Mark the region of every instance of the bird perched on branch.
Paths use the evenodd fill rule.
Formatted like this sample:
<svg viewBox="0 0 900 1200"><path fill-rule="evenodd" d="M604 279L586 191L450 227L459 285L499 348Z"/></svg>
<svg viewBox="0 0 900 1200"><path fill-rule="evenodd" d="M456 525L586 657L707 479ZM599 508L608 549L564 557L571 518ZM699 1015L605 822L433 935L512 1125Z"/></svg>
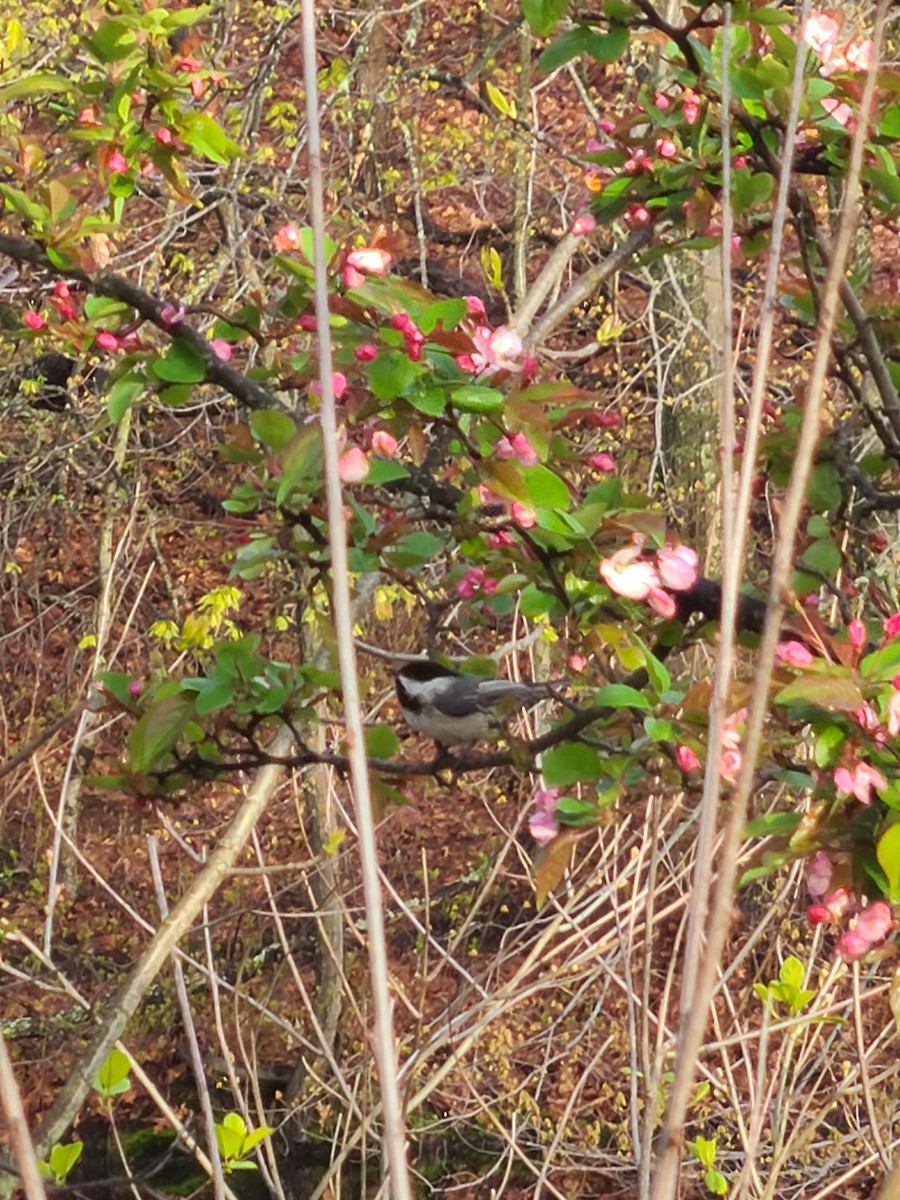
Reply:
<svg viewBox="0 0 900 1200"><path fill-rule="evenodd" d="M441 746L476 742L502 727L504 718L543 699L556 697L558 692L568 686L567 681L538 682L534 681L515 682L502 679L488 679L474 675L461 673L430 660L409 662L395 673L396 692L405 719L411 727L431 738Z"/></svg>

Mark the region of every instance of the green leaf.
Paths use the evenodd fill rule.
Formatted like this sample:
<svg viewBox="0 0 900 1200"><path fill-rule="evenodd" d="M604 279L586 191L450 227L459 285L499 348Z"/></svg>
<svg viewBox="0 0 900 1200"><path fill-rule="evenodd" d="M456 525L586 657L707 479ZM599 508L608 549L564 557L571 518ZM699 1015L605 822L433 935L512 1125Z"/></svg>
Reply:
<svg viewBox="0 0 900 1200"><path fill-rule="evenodd" d="M542 765L544 778L548 787L558 787L584 781L595 780L603 774L603 761L600 751L592 747L578 743L568 743L551 749L543 757Z"/></svg>
<svg viewBox="0 0 900 1200"><path fill-rule="evenodd" d="M823 512L837 508L841 504L842 492L840 477L836 466L830 462L821 462L814 467L811 475L807 498L810 506Z"/></svg>
<svg viewBox="0 0 900 1200"><path fill-rule="evenodd" d="M837 725L831 725L822 730L817 738L814 750L814 758L817 766L821 769L832 765L837 762L846 738L845 732Z"/></svg>
<svg viewBox="0 0 900 1200"><path fill-rule="evenodd" d="M773 176L767 172L752 173L746 167L735 171L734 204L736 212L742 213L766 203L770 198L774 190L775 181Z"/></svg>
<svg viewBox="0 0 900 1200"><path fill-rule="evenodd" d="M201 112L187 112L182 115L178 132L182 141L200 154L204 155L211 161L224 165L241 154L239 146L230 138L225 133L215 120Z"/></svg>
<svg viewBox="0 0 900 1200"><path fill-rule="evenodd" d="M599 706L607 706L611 708L626 708L649 709L652 705L650 699L641 692L627 685L621 684L611 684L603 687L594 697L594 703Z"/></svg>
<svg viewBox="0 0 900 1200"><path fill-rule="evenodd" d="M151 371L159 379L176 384L201 382L205 379L206 371L204 361L196 350L185 339L175 338L164 357L151 362Z"/></svg>
<svg viewBox="0 0 900 1200"><path fill-rule="evenodd" d="M144 378L130 373L114 383L107 398L107 413L113 424L118 424L130 409L133 403L146 387L146 382Z"/></svg>
<svg viewBox="0 0 900 1200"><path fill-rule="evenodd" d="M900 903L900 823L894 823L881 836L876 847L876 857L886 876L888 883L888 897L891 903Z"/></svg>
<svg viewBox="0 0 900 1200"><path fill-rule="evenodd" d="M592 32L587 42L586 48L587 52L595 61L605 64L610 64L617 61L623 54L628 44L628 29L620 26L611 29L609 33L600 35Z"/></svg>
<svg viewBox="0 0 900 1200"><path fill-rule="evenodd" d="M900 671L900 639L894 639L879 650L865 657L860 664L860 671L864 678L875 681L889 679L893 679L894 675Z"/></svg>
<svg viewBox="0 0 900 1200"><path fill-rule="evenodd" d="M549 468L542 464L522 469L522 475L525 485L527 500L536 508L568 510L571 502L571 495L565 482Z"/></svg>
<svg viewBox="0 0 900 1200"><path fill-rule="evenodd" d="M393 400L404 394L421 373L421 368L410 360L408 355L398 350L384 350L366 366L366 373L370 389L376 398L385 402Z"/></svg>
<svg viewBox="0 0 900 1200"><path fill-rule="evenodd" d="M827 576L833 575L840 569L842 562L840 550L830 537L824 537L814 542L804 551L800 561L801 566L805 566L821 572Z"/></svg>
<svg viewBox="0 0 900 1200"><path fill-rule="evenodd" d="M801 815L793 812L763 814L754 818L747 823L743 832L744 838L756 838L780 836L789 836L796 830L800 823Z"/></svg>
<svg viewBox="0 0 900 1200"><path fill-rule="evenodd" d="M380 485L408 478L410 473L407 467L396 461L372 456L369 460L369 471L364 481L367 486Z"/></svg>
<svg viewBox="0 0 900 1200"><path fill-rule="evenodd" d="M120 61L129 56L137 45L137 33L130 23L120 20L112 19L104 22L92 36L83 39L88 52L101 64L105 64Z"/></svg>
<svg viewBox="0 0 900 1200"><path fill-rule="evenodd" d="M140 718L130 732L128 740L131 769L136 772L150 772L160 759L170 751L190 718L192 705L187 697L179 693L164 698L154 703Z"/></svg>
<svg viewBox="0 0 900 1200"><path fill-rule="evenodd" d="M127 1091L131 1085L128 1074L129 1066L129 1060L123 1052L114 1048L107 1059L99 1069L94 1079L93 1084L94 1089L105 1097L111 1097Z"/></svg>
<svg viewBox="0 0 900 1200"><path fill-rule="evenodd" d="M628 30L623 27L615 27L606 34L599 34L587 25L578 25L566 32L547 47L541 55L538 62L538 69L543 72L550 72L574 58L586 53L600 63L613 63L623 54L628 42Z"/></svg>
<svg viewBox="0 0 900 1200"><path fill-rule="evenodd" d="M442 415L446 408L447 400L445 392L439 388L428 388L420 390L417 389L404 397L407 403L412 407L425 415L434 417Z"/></svg>
<svg viewBox="0 0 900 1200"><path fill-rule="evenodd" d="M561 822L570 827L589 827L596 824L598 816L597 804L593 801L570 797L562 797L557 802L554 812Z"/></svg>
<svg viewBox="0 0 900 1200"><path fill-rule="evenodd" d="M283 450L297 434L298 428L296 423L288 414L273 409L255 410L250 419L250 429L256 439L268 448L277 452Z"/></svg>
<svg viewBox="0 0 900 1200"><path fill-rule="evenodd" d="M4 197L7 208L17 213L32 222L39 224L46 222L49 218L49 211L43 206L36 203L22 191L4 183L0 183L0 194Z"/></svg>
<svg viewBox="0 0 900 1200"><path fill-rule="evenodd" d="M365 731L366 751L369 758L375 758L385 760L393 758L399 747L399 739L396 732L391 726L383 724L366 727Z"/></svg>
<svg viewBox="0 0 900 1200"><path fill-rule="evenodd" d="M560 20L565 14L569 5L569 0L522 0L522 13L536 35L540 37L548 37Z"/></svg>
<svg viewBox="0 0 900 1200"><path fill-rule="evenodd" d="M100 672L97 678L103 689L111 694L125 709L133 709L137 699L131 693L130 688L135 679L134 674L117 672Z"/></svg>
<svg viewBox="0 0 900 1200"><path fill-rule="evenodd" d="M450 397L451 403L457 408L463 411L474 412L486 412L495 410L504 404L504 394L500 390L475 384L467 384L451 390Z"/></svg>
<svg viewBox="0 0 900 1200"><path fill-rule="evenodd" d="M830 711L844 711L851 712L862 706L864 698L857 684L850 678L839 676L809 673L796 679L778 693L775 698L775 704L785 704L808 703Z"/></svg>
<svg viewBox="0 0 900 1200"><path fill-rule="evenodd" d="M67 1144L58 1143L53 1147L48 1162L41 1162L42 1174L46 1176L51 1176L58 1183L64 1183L68 1175L79 1159L83 1150L83 1142L75 1141Z"/></svg>
<svg viewBox="0 0 900 1200"><path fill-rule="evenodd" d="M443 300L430 305L418 319L418 326L424 334L431 334L439 324L445 332L453 330L465 316L467 309L466 300Z"/></svg>
<svg viewBox="0 0 900 1200"><path fill-rule="evenodd" d="M0 89L0 105L19 99L39 96L51 93L59 93L71 91L72 82L66 77L47 72L39 72L34 74L18 78Z"/></svg>
<svg viewBox="0 0 900 1200"><path fill-rule="evenodd" d="M235 681L221 678L191 678L182 680L181 686L183 691L196 694L195 710L198 715L205 715L222 709L232 704L235 699Z"/></svg>
<svg viewBox="0 0 900 1200"><path fill-rule="evenodd" d="M385 549L384 556L395 568L406 569L421 566L444 550L444 540L434 534L423 530L406 534L393 545Z"/></svg>

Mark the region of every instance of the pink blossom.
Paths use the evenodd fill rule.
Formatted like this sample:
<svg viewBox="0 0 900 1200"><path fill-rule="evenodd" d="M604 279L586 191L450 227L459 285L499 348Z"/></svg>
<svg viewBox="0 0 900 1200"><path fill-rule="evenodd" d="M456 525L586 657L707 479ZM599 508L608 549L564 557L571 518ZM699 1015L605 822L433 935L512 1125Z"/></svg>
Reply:
<svg viewBox="0 0 900 1200"><path fill-rule="evenodd" d="M494 453L497 458L503 460L515 458L524 466L534 466L541 460L524 433L519 432L510 437L504 436L498 440Z"/></svg>
<svg viewBox="0 0 900 1200"><path fill-rule="evenodd" d="M617 594L629 599L639 601L645 600L652 589L659 587L660 581L656 569L652 563L642 558L642 547L636 543L621 549L599 563L599 573L609 588Z"/></svg>
<svg viewBox="0 0 900 1200"><path fill-rule="evenodd" d="M354 356L357 361L364 362L368 362L373 360L377 357L379 350L377 345L370 343L364 343L354 349Z"/></svg>
<svg viewBox="0 0 900 1200"><path fill-rule="evenodd" d="M852 110L848 104L833 97L825 97L820 100L822 106L829 115L840 124L845 127L849 127L853 114Z"/></svg>
<svg viewBox="0 0 900 1200"><path fill-rule="evenodd" d="M104 331L97 334L94 340L96 345L102 349L108 351L113 351L118 349L120 345L119 339L111 332Z"/></svg>
<svg viewBox="0 0 900 1200"><path fill-rule="evenodd" d="M833 865L828 854L821 850L817 850L810 858L807 865L807 889L811 897L818 899L824 896L828 892L833 872Z"/></svg>
<svg viewBox="0 0 900 1200"><path fill-rule="evenodd" d="M347 377L341 372L336 371L332 373L331 380L333 397L336 401L340 400L346 391L348 384ZM310 384L310 392L318 397L322 394L321 382L317 380Z"/></svg>
<svg viewBox="0 0 900 1200"><path fill-rule="evenodd" d="M849 42L844 51L848 67L861 71L867 71L872 67L874 49L874 45L871 39Z"/></svg>
<svg viewBox="0 0 900 1200"><path fill-rule="evenodd" d="M677 607L675 600L667 591L659 587L653 587L647 594L646 601L650 608L666 620L670 620L676 615Z"/></svg>
<svg viewBox="0 0 900 1200"><path fill-rule="evenodd" d="M598 129L605 134L610 134L615 130L616 126L615 121L609 118L601 118L598 122Z"/></svg>
<svg viewBox="0 0 900 1200"><path fill-rule="evenodd" d="M384 457L391 458L397 453L399 443L395 437L387 430L380 429L373 432L371 441L373 450Z"/></svg>
<svg viewBox="0 0 900 1200"><path fill-rule="evenodd" d="M489 326L477 326L473 335L475 353L471 356L479 373L489 376L500 371L521 371L521 365L519 361L523 352L523 345L520 336L504 325L492 330Z"/></svg>
<svg viewBox="0 0 900 1200"><path fill-rule="evenodd" d="M641 204L633 203L628 206L623 218L626 225L630 228L637 228L649 225L652 220L652 216L648 208Z"/></svg>
<svg viewBox="0 0 900 1200"><path fill-rule="evenodd" d="M660 110L663 111L667 110L670 106L671 102L669 97L665 94L659 91L655 96L654 101L655 106Z"/></svg>
<svg viewBox="0 0 900 1200"><path fill-rule="evenodd" d="M338 474L341 481L347 483L358 483L366 478L370 470L370 463L365 453L358 447L350 447L340 456L338 466Z"/></svg>
<svg viewBox="0 0 900 1200"><path fill-rule="evenodd" d="M24 324L30 329L36 331L47 327L47 323L35 310L29 310L24 313L23 318Z"/></svg>
<svg viewBox="0 0 900 1200"><path fill-rule="evenodd" d="M468 569L457 583L455 589L457 596L464 599L470 599L477 592L483 589L486 573L483 567L473 567Z"/></svg>
<svg viewBox="0 0 900 1200"><path fill-rule="evenodd" d="M685 89L682 95L682 111L685 122L689 125L693 125L697 122L700 112L700 98L698 94L690 89Z"/></svg>
<svg viewBox="0 0 900 1200"><path fill-rule="evenodd" d="M821 58L826 59L836 44L841 28L840 24L826 13L822 12L813 12L810 16L803 31L803 41L808 46Z"/></svg>
<svg viewBox="0 0 900 1200"><path fill-rule="evenodd" d="M616 463L614 458L608 453L598 453L600 454L589 455L585 460L586 464L596 470L606 473L613 473L616 469Z"/></svg>
<svg viewBox="0 0 900 1200"><path fill-rule="evenodd" d="M177 65L178 70L184 72L194 72L202 69L202 63L197 59L191 56L184 56L179 61Z"/></svg>
<svg viewBox="0 0 900 1200"><path fill-rule="evenodd" d="M795 640L791 640L779 644L776 648L776 657L782 662L797 667L807 667L813 663L814 657L807 647Z"/></svg>
<svg viewBox="0 0 900 1200"><path fill-rule="evenodd" d="M109 171L114 174L122 174L129 170L127 161L120 151L114 151L108 156L107 164Z"/></svg>
<svg viewBox="0 0 900 1200"><path fill-rule="evenodd" d="M392 315L390 319L391 326L402 334L406 343L407 354L411 361L420 361L422 349L426 338L407 312L402 311Z"/></svg>
<svg viewBox="0 0 900 1200"><path fill-rule="evenodd" d="M864 702L861 706L854 711L853 715L860 725L866 732L873 733L877 731L880 724L876 713L872 706L868 702Z"/></svg>
<svg viewBox="0 0 900 1200"><path fill-rule="evenodd" d="M295 224L288 224L279 228L274 235L272 241L274 248L279 251L290 251L300 249L301 240L300 231Z"/></svg>
<svg viewBox="0 0 900 1200"><path fill-rule="evenodd" d="M900 732L900 690L895 689L892 693L888 701L887 712L888 717L887 724L888 734L895 738Z"/></svg>
<svg viewBox="0 0 900 1200"><path fill-rule="evenodd" d="M697 577L698 555L692 548L683 544L674 545L668 544L657 552L656 563L661 582L667 587L675 591L684 591L689 589L695 584Z"/></svg>
<svg viewBox="0 0 900 1200"><path fill-rule="evenodd" d="M559 798L559 789L538 789L534 797L535 812L529 817L529 830L534 840L541 846L545 846L555 837L559 830L559 826L554 814Z"/></svg>
<svg viewBox="0 0 900 1200"><path fill-rule="evenodd" d="M573 236L582 236L591 233L596 229L597 224L595 216L588 212L578 216L573 223L570 231Z"/></svg>
<svg viewBox="0 0 900 1200"><path fill-rule="evenodd" d="M210 343L210 347L218 358L228 363L232 356L232 348L230 344L223 339L211 339Z"/></svg>
<svg viewBox="0 0 900 1200"><path fill-rule="evenodd" d="M748 163L747 155L738 155L733 159L732 164L735 169L740 169L746 167Z"/></svg>
<svg viewBox="0 0 900 1200"><path fill-rule="evenodd" d="M740 750L734 749L723 750L720 760L719 773L722 780L729 783L734 783L741 768L742 762L742 754Z"/></svg>
<svg viewBox="0 0 900 1200"><path fill-rule="evenodd" d="M128 692L133 697L137 697L141 695L144 685L142 680L138 679L132 679L128 686Z"/></svg>
<svg viewBox="0 0 900 1200"><path fill-rule="evenodd" d="M194 75L189 80L188 85L192 95L196 99L201 99L205 91L205 85L203 80L198 76Z"/></svg>
<svg viewBox="0 0 900 1200"><path fill-rule="evenodd" d="M467 354L460 354L455 357L455 360L460 369L468 373L474 373L478 370L473 357Z"/></svg>
<svg viewBox="0 0 900 1200"><path fill-rule="evenodd" d="M519 502L513 502L510 509L510 514L514 522L522 529L530 529L536 525L536 517L530 508L524 504Z"/></svg>
<svg viewBox="0 0 900 1200"><path fill-rule="evenodd" d="M571 654L568 659L568 666L571 671L577 674L583 673L587 666L588 661L586 657L580 654Z"/></svg>
<svg viewBox="0 0 900 1200"><path fill-rule="evenodd" d="M656 144L657 153L664 159L672 159L678 154L678 147L674 141L668 138L659 138Z"/></svg>
<svg viewBox="0 0 900 1200"><path fill-rule="evenodd" d="M364 286L366 279L364 275L349 264L345 264L342 271L342 278L345 289L349 290L358 289Z"/></svg>
<svg viewBox="0 0 900 1200"><path fill-rule="evenodd" d="M101 123L98 118L94 106L89 106L79 111L76 120L79 125L84 126L99 126Z"/></svg>
<svg viewBox="0 0 900 1200"><path fill-rule="evenodd" d="M886 642L892 640L900 634L900 613L896 613L884 621L884 629Z"/></svg>
<svg viewBox="0 0 900 1200"><path fill-rule="evenodd" d="M476 320L485 320L487 315L484 303L480 297L476 295L470 294L463 297L466 304L466 316L471 319Z"/></svg>
<svg viewBox="0 0 900 1200"><path fill-rule="evenodd" d="M312 313L306 313L297 318L297 326L307 332L317 332L318 326L317 318Z"/></svg>
<svg viewBox="0 0 900 1200"><path fill-rule="evenodd" d="M159 144L167 146L173 143L173 135L170 129L166 127L161 127L155 131L155 139Z"/></svg>
<svg viewBox="0 0 900 1200"><path fill-rule="evenodd" d="M740 744L742 733L738 727L745 722L748 712L745 706L725 718L722 731L722 745L728 749L736 749Z"/></svg>
<svg viewBox="0 0 900 1200"><path fill-rule="evenodd" d="M853 795L859 802L867 805L871 803L871 790L881 791L887 788L887 781L881 772L867 763L861 761L856 763L853 771L844 766L836 768L833 773L833 778L839 794L848 796Z"/></svg>
<svg viewBox="0 0 900 1200"><path fill-rule="evenodd" d="M514 546L516 541L511 534L504 530L499 531L488 534L487 540L488 548L495 549Z"/></svg>
<svg viewBox="0 0 900 1200"><path fill-rule="evenodd" d="M363 275L374 276L382 276L387 273L392 262L392 256L388 251L378 248L367 247L351 251L347 256L345 263Z"/></svg>
<svg viewBox="0 0 900 1200"><path fill-rule="evenodd" d="M865 645L867 638L867 630L864 622L858 619L854 619L849 622L848 629L848 635L850 643L854 648L859 649Z"/></svg>
<svg viewBox="0 0 900 1200"><path fill-rule="evenodd" d="M879 900L868 905L856 915L854 928L844 932L838 940L837 952L844 961L853 961L863 956L884 940L896 925L891 908L886 902Z"/></svg>
<svg viewBox="0 0 900 1200"><path fill-rule="evenodd" d="M682 771L689 772L697 769L700 765L700 759L691 747L684 744L679 744L676 748L676 758L678 765Z"/></svg>
<svg viewBox="0 0 900 1200"><path fill-rule="evenodd" d="M166 303L162 306L159 316L160 322L163 326L167 327L180 322L185 318L187 314L185 308Z"/></svg>
<svg viewBox="0 0 900 1200"><path fill-rule="evenodd" d="M811 924L829 923L835 925L840 925L844 917L854 902L853 893L845 886L834 890L829 894L823 896L822 901L807 908L807 916Z"/></svg>

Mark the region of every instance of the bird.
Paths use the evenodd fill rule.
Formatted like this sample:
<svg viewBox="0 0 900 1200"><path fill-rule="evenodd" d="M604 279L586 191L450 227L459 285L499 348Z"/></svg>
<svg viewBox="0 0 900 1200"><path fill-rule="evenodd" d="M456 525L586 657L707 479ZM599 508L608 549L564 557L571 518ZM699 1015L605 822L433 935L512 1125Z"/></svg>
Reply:
<svg viewBox="0 0 900 1200"><path fill-rule="evenodd" d="M404 718L411 727L431 738L441 747L478 742L502 726L504 716L556 695L557 691L568 686L568 681L529 681L515 682L503 679L490 679L460 672L431 660L416 660L405 664L394 674L396 693Z"/></svg>

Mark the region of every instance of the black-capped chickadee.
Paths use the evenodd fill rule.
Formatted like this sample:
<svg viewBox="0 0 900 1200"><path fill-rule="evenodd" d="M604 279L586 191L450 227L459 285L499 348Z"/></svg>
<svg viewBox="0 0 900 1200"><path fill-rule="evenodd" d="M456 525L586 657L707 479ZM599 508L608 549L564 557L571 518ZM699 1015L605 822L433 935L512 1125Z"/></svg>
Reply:
<svg viewBox="0 0 900 1200"><path fill-rule="evenodd" d="M502 679L488 679L470 674L462 674L435 662L420 660L405 664L395 675L396 694L407 723L442 746L479 741L502 726L504 716L555 695L557 691L568 686L566 681L546 682L514 682Z"/></svg>

